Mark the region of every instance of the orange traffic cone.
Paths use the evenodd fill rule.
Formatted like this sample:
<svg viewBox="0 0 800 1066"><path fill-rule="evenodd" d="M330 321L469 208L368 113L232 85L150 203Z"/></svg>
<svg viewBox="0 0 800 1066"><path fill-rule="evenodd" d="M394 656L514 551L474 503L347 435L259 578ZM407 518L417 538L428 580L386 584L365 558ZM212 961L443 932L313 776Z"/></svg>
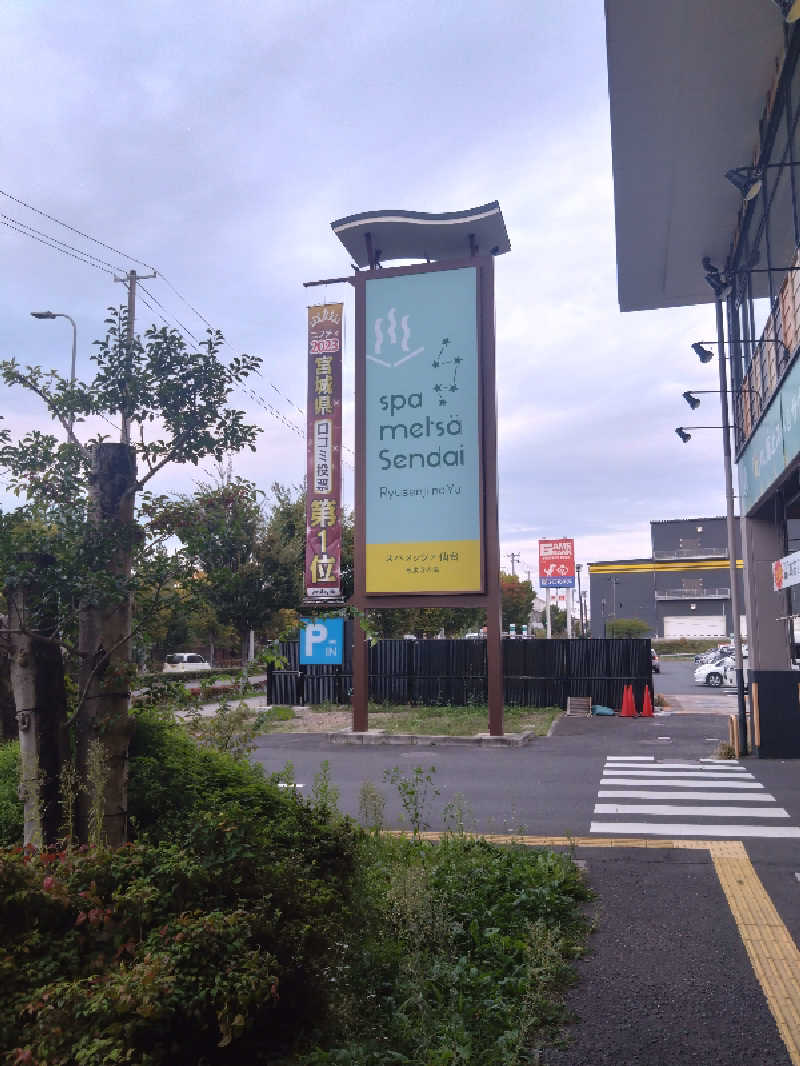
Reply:
<svg viewBox="0 0 800 1066"><path fill-rule="evenodd" d="M623 692L622 707L620 713L620 717L635 717L635 707L632 692L632 687L629 685L625 685Z"/></svg>
<svg viewBox="0 0 800 1066"><path fill-rule="evenodd" d="M650 690L649 685L646 685L644 692L643 705L641 713L643 717L649 717L654 716L653 706L650 695Z"/></svg>

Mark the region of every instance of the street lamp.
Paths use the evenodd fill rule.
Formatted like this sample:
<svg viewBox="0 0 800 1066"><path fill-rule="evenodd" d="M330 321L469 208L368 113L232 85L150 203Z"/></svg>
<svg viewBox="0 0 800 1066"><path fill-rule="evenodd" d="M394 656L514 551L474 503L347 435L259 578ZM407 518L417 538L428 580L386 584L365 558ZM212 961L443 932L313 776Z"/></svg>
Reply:
<svg viewBox="0 0 800 1066"><path fill-rule="evenodd" d="M71 357L70 388L74 387L76 370L76 352L77 330L76 324L74 320L70 315L63 313L55 313L51 311L31 311L31 316L37 319L54 319L60 317L68 319L72 326L73 335ZM75 439L73 431L74 419L74 415L70 413L68 425L68 441L75 444Z"/></svg>
<svg viewBox="0 0 800 1066"><path fill-rule="evenodd" d="M706 281L713 290L715 303L720 402L721 406L723 455L726 496L726 518L734 647L737 693L740 750L743 755L748 753L747 722L747 712L745 700L739 599L737 579L737 560L729 412L723 301L730 291L724 283L719 270L713 265L708 257L703 257L702 264ZM693 346L701 361L706 362L705 354L708 349L702 349L702 353ZM685 444L685 437L679 433Z"/></svg>

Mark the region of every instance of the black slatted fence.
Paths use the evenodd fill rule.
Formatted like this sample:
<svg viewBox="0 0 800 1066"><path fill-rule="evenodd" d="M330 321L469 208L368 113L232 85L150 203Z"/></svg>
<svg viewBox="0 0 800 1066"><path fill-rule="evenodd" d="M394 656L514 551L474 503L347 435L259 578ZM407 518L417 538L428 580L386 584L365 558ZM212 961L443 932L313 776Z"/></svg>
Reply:
<svg viewBox="0 0 800 1066"><path fill-rule="evenodd" d="M645 684L652 688L651 641L640 639L502 640L504 672L504 702L508 705L565 707L568 696L589 696L593 702L619 709L624 686L632 683L637 706L641 706ZM369 696L374 702L395 704L458 705L487 702L487 656L485 640L381 640L369 649ZM352 681L351 640L345 640L345 662L340 666L300 666L298 642L282 642L280 652L288 661L287 668L270 672L269 698L274 704L349 704Z"/></svg>

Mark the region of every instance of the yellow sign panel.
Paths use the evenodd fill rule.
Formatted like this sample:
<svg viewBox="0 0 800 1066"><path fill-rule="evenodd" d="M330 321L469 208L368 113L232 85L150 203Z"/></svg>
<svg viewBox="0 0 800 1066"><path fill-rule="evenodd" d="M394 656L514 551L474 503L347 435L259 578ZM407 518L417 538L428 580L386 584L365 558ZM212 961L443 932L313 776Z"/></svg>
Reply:
<svg viewBox="0 0 800 1066"><path fill-rule="evenodd" d="M480 588L481 563L480 554L480 541L476 539L368 544L366 548L367 594L418 593L422 587L428 592L447 593Z"/></svg>

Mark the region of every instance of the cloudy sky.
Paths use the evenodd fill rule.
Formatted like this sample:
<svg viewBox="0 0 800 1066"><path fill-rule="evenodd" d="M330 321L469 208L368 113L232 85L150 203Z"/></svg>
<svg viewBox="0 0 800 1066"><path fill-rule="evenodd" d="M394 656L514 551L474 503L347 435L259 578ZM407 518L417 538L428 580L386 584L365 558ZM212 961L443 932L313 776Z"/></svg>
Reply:
<svg viewBox="0 0 800 1066"><path fill-rule="evenodd" d="M236 398L263 426L256 454L237 457L234 469L267 490L272 481L300 483L305 461L300 410L305 407L306 280L347 274L350 260L330 229L332 219L369 209L459 210L499 199L513 250L496 262L501 544L505 569L512 551L536 574L538 537L575 536L579 562L649 554L649 519L725 513L720 433L699 431L685 447L674 434L676 424L719 424L718 401L712 396L692 415L679 395L685 388L715 388L715 367L701 367L688 345L714 336L713 306L621 315L617 305L612 182L602 0L485 0L422 2L297 0L80 3L5 0L0 64L4 112L0 181L0 355L69 372L71 329L66 320L35 322L31 309L70 313L77 323L79 376L90 370L91 342L102 335L105 307L125 301L124 288L108 273L46 246L15 227L20 222L107 261L119 271L151 263L163 276L147 284L156 313L201 335L205 319L222 329L231 349L260 354L265 362L254 387L283 420L243 396ZM0 410L15 433L46 424L39 406L19 391L1 388ZM154 488L191 492L197 469L167 468ZM311 290L315 298L344 299L353 325L350 287ZM118 252L93 244L11 197L102 241ZM162 321L140 302L136 328ZM345 402L345 443L352 445L352 402ZM352 351L345 362L345 393L352 396ZM352 468L344 468L345 492L352 503Z"/></svg>

